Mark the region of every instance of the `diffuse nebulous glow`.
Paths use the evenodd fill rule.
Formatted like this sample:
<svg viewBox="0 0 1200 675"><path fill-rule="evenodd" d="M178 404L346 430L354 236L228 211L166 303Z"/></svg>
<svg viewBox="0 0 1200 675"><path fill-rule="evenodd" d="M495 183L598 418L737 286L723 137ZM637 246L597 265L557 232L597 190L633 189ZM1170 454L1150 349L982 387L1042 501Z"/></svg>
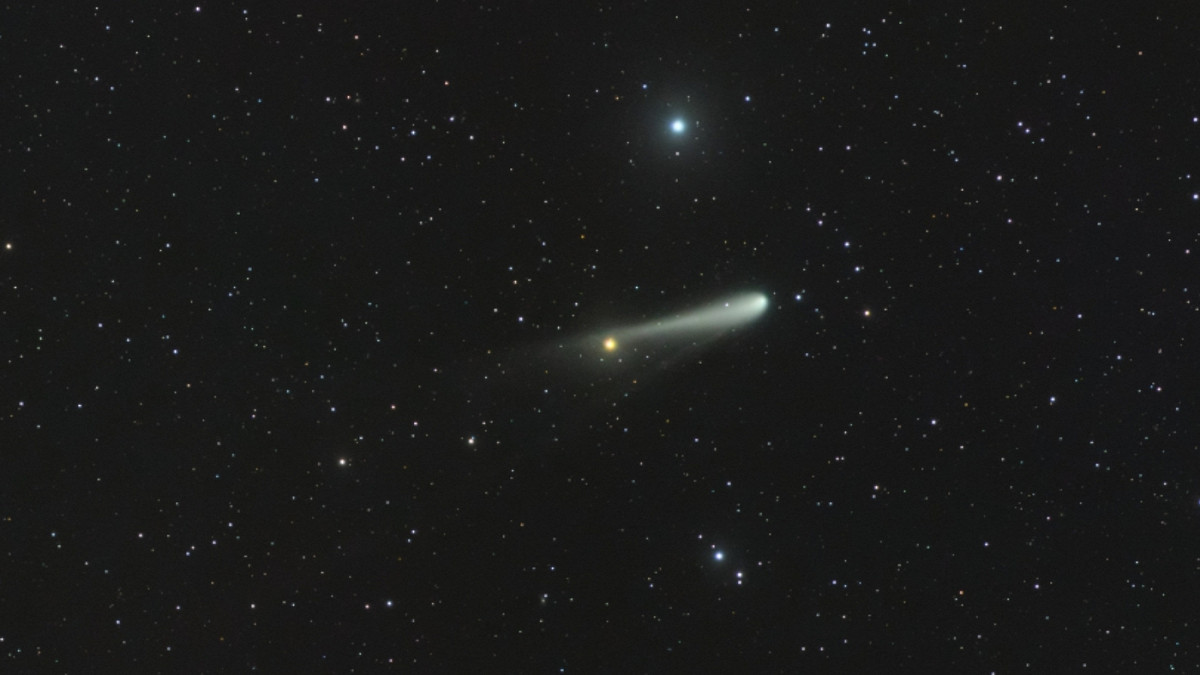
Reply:
<svg viewBox="0 0 1200 675"><path fill-rule="evenodd" d="M623 344L652 339L687 339L713 337L724 331L752 321L764 313L768 305L768 298L761 293L744 293L667 318L650 321L609 331L603 334L601 345L606 352L618 351Z"/></svg>

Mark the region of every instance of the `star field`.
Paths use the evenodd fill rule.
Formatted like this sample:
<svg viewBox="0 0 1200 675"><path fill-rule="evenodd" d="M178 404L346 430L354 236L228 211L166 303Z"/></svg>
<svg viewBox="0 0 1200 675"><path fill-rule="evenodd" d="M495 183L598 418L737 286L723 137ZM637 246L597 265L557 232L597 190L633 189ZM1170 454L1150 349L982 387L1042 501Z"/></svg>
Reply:
<svg viewBox="0 0 1200 675"><path fill-rule="evenodd" d="M1188 672L1200 670L1196 590L1200 564L1200 435L1197 431L1200 211L1199 15L1186 8L980 5L928 7L890 3L714 7L655 3L517 5L422 1L392 5L12 5L0 10L2 206L0 215L0 670L7 672ZM767 304L694 335L621 333L752 288Z"/></svg>

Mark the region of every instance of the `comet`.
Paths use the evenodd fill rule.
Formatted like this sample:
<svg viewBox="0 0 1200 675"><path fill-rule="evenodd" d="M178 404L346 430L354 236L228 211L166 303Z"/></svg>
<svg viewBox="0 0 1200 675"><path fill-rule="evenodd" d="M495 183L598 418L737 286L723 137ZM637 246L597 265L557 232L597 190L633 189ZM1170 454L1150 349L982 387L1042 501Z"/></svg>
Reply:
<svg viewBox="0 0 1200 675"><path fill-rule="evenodd" d="M628 323L595 323L550 341L528 343L505 353L493 356L497 381L509 386L534 386L543 405L550 405L549 401L560 400L577 406L586 401L608 405L640 389L652 386L668 373L681 375L676 366L705 366L704 354L717 343L728 341L754 349L754 338L740 339L750 326L763 318L771 305L768 296L760 292L742 292L731 294L690 307Z"/></svg>
<svg viewBox="0 0 1200 675"><path fill-rule="evenodd" d="M765 312L770 302L763 293L743 293L703 306L668 317L619 328L603 333L601 345L604 352L617 352L625 345L631 345L654 340L671 341L704 339L716 337L730 330L755 320Z"/></svg>

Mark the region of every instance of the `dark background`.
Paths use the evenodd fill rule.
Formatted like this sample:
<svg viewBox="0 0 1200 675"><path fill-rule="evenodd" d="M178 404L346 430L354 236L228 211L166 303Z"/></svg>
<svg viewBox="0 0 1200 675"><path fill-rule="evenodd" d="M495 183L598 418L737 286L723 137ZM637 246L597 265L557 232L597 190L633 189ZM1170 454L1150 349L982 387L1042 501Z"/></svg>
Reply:
<svg viewBox="0 0 1200 675"><path fill-rule="evenodd" d="M1196 342L1200 305L1200 14L1183 3L1105 11L1079 3L583 3L11 3L0 9L0 661L5 672L1078 672L1187 672L1200 669L1200 446ZM608 327L657 319L749 289L769 295L767 314L709 344L599 359L593 337Z"/></svg>

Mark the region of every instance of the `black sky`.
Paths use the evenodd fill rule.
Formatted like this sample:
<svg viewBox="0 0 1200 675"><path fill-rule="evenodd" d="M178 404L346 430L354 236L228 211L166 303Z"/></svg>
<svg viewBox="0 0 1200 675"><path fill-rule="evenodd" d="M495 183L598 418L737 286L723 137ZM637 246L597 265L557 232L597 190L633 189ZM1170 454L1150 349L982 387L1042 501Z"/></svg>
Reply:
<svg viewBox="0 0 1200 675"><path fill-rule="evenodd" d="M1200 216L1200 14L1181 3L1107 11L1079 4L853 2L699 6L694 3L418 3L6 5L0 15L0 457L0 658L5 672L1185 672L1200 669L1200 436L1197 432ZM659 320L745 291L767 294L768 312L735 330L605 354L599 338L614 327Z"/></svg>

